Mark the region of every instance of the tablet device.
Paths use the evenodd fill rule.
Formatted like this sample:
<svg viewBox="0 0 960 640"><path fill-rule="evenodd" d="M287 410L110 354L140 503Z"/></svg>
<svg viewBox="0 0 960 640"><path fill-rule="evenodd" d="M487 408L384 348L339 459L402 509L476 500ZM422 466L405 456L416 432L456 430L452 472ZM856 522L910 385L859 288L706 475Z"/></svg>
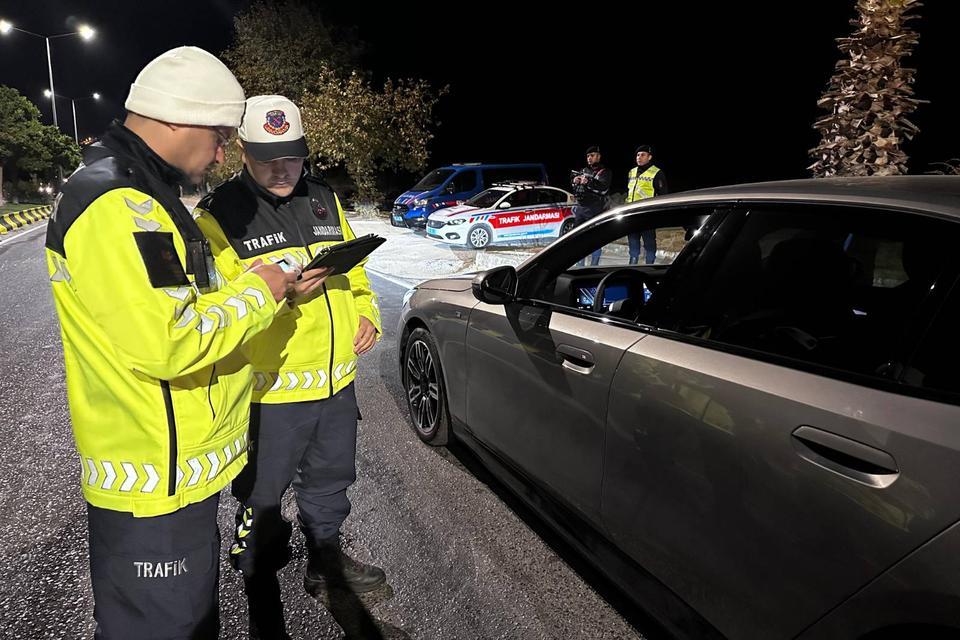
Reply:
<svg viewBox="0 0 960 640"><path fill-rule="evenodd" d="M324 267L332 268L330 275L345 274L378 247L385 242L386 238L371 234L324 248L318 251L311 261L304 267L303 271Z"/></svg>

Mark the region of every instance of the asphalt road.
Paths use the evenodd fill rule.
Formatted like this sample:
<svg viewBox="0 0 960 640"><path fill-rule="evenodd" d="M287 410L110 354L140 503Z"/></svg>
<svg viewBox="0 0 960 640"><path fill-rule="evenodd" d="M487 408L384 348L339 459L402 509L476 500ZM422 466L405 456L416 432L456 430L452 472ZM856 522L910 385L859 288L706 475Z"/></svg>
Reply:
<svg viewBox="0 0 960 640"><path fill-rule="evenodd" d="M386 570L390 587L345 614L373 617L385 638L445 639L528 638L636 638L642 636L623 616L637 622L620 597L582 561L551 536L462 450L433 449L421 444L409 427L395 359L395 330L404 287L372 275L384 315L385 333L382 343L361 361L357 387L362 413L358 452L358 480L349 493L354 507L343 531L350 552L363 561L374 561ZM87 557L85 506L79 492L79 462L73 446L66 403L61 343L43 257L44 224L0 238L0 521L0 638L90 638L94 634ZM295 532L293 561L281 573L289 632L295 638L342 638L342 630L328 608L302 591L302 574L305 558L302 538ZM225 492L219 509L224 548L221 587L221 638L247 638L246 607L239 578L225 562L234 522L235 501ZM285 513L292 518L295 508L288 493ZM598 590L620 609L611 607Z"/></svg>

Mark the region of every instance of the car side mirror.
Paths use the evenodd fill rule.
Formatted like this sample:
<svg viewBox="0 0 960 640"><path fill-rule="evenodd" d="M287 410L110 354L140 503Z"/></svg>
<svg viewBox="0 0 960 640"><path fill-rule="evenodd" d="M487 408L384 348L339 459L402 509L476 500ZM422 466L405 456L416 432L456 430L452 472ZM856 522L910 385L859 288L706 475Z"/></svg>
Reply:
<svg viewBox="0 0 960 640"><path fill-rule="evenodd" d="M498 207L498 208L503 209L510 208L512 204L508 201L503 201Z"/></svg>
<svg viewBox="0 0 960 640"><path fill-rule="evenodd" d="M445 188L445 192L449 194L452 194L456 192L456 190L455 186L453 182L451 182L447 184Z"/></svg>
<svg viewBox="0 0 960 640"><path fill-rule="evenodd" d="M477 275L472 282L472 293L480 301L488 304L499 305L510 303L515 299L518 285L518 277L515 268L509 265L494 268Z"/></svg>

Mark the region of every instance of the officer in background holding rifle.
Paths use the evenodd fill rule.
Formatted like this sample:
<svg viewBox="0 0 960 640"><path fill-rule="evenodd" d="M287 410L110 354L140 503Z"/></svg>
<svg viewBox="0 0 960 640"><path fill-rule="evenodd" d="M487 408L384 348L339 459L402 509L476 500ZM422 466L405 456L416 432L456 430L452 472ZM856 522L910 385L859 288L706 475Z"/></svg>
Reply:
<svg viewBox="0 0 960 640"><path fill-rule="evenodd" d="M591 146L586 151L587 166L579 171L571 171L572 178L571 183L578 204L573 209L575 224L580 225L602 213L607 208L607 195L611 182L611 174L601 163L601 155L598 146ZM591 267L599 264L602 249L597 249L591 256Z"/></svg>

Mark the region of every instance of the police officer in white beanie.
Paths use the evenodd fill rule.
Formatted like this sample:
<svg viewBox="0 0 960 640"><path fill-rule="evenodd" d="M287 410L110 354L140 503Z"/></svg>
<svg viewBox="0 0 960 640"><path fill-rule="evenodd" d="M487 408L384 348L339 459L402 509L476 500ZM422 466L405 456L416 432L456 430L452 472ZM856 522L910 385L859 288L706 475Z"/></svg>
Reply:
<svg viewBox="0 0 960 640"><path fill-rule="evenodd" d="M131 86L124 123L115 122L96 144L84 149L83 163L63 187L47 230L46 257L63 339L68 401L82 469L81 486L88 505L89 545L97 639L218 638L219 533L216 519L219 491L237 476L246 463L252 371L238 350L245 341L270 326L284 298L294 295L297 272L259 263L230 279L217 273L207 241L179 198L179 186L200 181L208 167L223 160L223 148L242 119L246 96L230 71L215 56L195 47L180 47L162 54L145 67Z"/></svg>
<svg viewBox="0 0 960 640"><path fill-rule="evenodd" d="M307 541L308 561L303 584L312 595L338 588L351 595L376 589L386 581L382 569L356 561L341 550L340 529L351 508L346 489L354 482L358 411L354 380L360 357L375 345L382 325L377 301L362 263L345 274L329 276L322 270L305 271L297 289L314 288L312 295L304 291L289 314L280 315L269 329L254 338L242 348L253 364L255 380L251 415L252 460L233 484L233 493L240 502L231 561L243 574L250 610L252 636L265 639L287 638L276 571L288 562L291 525L281 516L281 497L292 484L298 507L298 521ZM290 100L276 95L250 97L239 133L244 169L201 201L195 211L199 225L210 240L218 269L229 278L258 260L305 264L320 249L355 237L335 194L325 182L303 169L308 152L299 109ZM347 628L351 623L341 620L348 637L369 637L361 630Z"/></svg>

